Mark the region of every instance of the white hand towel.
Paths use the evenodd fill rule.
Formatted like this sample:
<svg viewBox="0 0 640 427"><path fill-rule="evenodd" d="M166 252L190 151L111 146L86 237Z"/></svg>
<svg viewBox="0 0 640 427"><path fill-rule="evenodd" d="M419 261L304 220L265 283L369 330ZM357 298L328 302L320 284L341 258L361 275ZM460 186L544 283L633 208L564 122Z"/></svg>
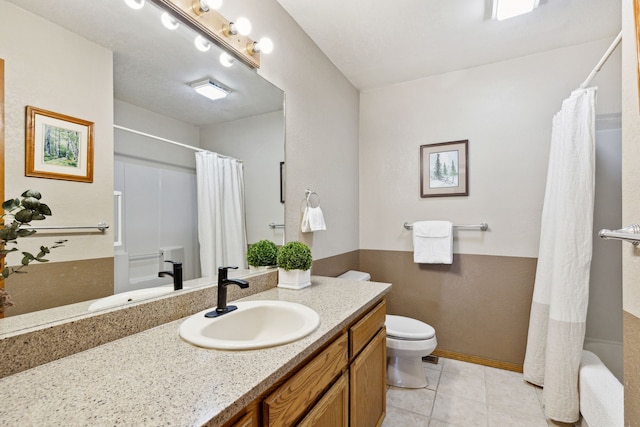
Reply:
<svg viewBox="0 0 640 427"><path fill-rule="evenodd" d="M452 223L448 221L421 221L413 223L414 263L445 264L452 264L453 258L453 240Z"/></svg>
<svg viewBox="0 0 640 427"><path fill-rule="evenodd" d="M307 206L304 211L303 216L301 227L302 232L312 232L317 231L326 230L326 226L323 215L322 210L318 207L313 207Z"/></svg>

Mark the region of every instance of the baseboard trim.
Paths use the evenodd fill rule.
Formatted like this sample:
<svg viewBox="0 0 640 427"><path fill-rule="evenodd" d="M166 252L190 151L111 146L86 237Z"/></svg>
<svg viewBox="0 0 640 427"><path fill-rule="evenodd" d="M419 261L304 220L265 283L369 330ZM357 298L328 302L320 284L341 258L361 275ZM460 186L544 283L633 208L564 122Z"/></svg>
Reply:
<svg viewBox="0 0 640 427"><path fill-rule="evenodd" d="M462 361L486 366L522 373L523 369L522 365L489 359L471 355L462 354L446 350L436 349L432 354L440 357Z"/></svg>

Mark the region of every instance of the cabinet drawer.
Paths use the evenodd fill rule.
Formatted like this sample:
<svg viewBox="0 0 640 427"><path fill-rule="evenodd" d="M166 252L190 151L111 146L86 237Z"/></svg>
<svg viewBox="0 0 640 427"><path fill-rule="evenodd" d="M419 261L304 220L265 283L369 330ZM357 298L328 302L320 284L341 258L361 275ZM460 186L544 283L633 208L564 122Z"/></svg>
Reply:
<svg viewBox="0 0 640 427"><path fill-rule="evenodd" d="M346 371L325 394L322 398L307 415L297 427L347 427L349 424L349 389L348 374Z"/></svg>
<svg viewBox="0 0 640 427"><path fill-rule="evenodd" d="M364 317L349 329L350 341L349 356L351 358L358 354L371 339L385 324L386 308L386 304L385 300L383 300Z"/></svg>
<svg viewBox="0 0 640 427"><path fill-rule="evenodd" d="M292 425L299 420L302 415L306 413L319 397L346 367L348 362L347 345L347 335L343 334L305 366L265 399L263 406L264 421L266 426L287 426Z"/></svg>

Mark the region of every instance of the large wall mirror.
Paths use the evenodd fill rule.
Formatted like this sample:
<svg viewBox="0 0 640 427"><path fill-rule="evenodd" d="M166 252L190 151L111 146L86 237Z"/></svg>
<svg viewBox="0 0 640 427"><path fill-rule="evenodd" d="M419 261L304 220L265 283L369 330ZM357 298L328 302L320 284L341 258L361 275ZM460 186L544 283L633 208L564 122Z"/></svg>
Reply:
<svg viewBox="0 0 640 427"><path fill-rule="evenodd" d="M280 199L280 163L284 161L284 93L238 61L227 67L220 62L221 49L211 43L205 52L196 49L194 32L182 25L172 31L161 24L162 11L149 1L139 10L130 9L123 0L0 0L0 56L5 62L5 199L14 198L30 187L39 191L53 212L41 225L64 226L89 226L106 221L109 230L39 230L35 236L18 240L20 250L29 250L66 238L65 246L51 251L48 263L27 266L27 274L12 275L4 282L15 303L2 320L2 333L86 313L91 303L116 294L157 287L169 288L172 278L158 278L158 271L171 269L166 260L183 262L184 281L201 278L198 237L195 151L163 140L172 141L239 159L243 162L247 244L266 238L280 245L284 240L284 206ZM94 122L94 182L25 177L25 110L29 106ZM192 83L209 79L229 90L227 97L213 102L193 90ZM8 264L19 264L20 258L8 258Z"/></svg>

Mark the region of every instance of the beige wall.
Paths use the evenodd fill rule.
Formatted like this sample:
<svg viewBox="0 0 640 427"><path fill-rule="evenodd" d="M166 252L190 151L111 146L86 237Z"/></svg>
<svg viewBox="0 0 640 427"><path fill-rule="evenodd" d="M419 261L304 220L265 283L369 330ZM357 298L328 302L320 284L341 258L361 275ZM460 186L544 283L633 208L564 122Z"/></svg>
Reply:
<svg viewBox="0 0 640 427"><path fill-rule="evenodd" d="M358 249L358 111L359 93L280 6L275 0L240 0L224 3L221 13L228 17L245 15L253 24L252 37L267 35L274 41L275 48L272 54L262 56L260 74L285 92L286 162L286 205L285 216L287 241L301 240L311 245L314 260L324 258ZM317 232L313 235L300 233L301 216L300 209L306 187L315 190L319 195L328 231Z"/></svg>
<svg viewBox="0 0 640 427"><path fill-rule="evenodd" d="M39 225L95 225L100 222L113 223L113 128L113 98L112 55L109 51L0 0L0 57L5 58L5 85L6 94L5 117L6 129L5 198L17 197L28 188L38 189L43 195L43 201L49 205L54 214ZM94 183L88 183L25 177L25 108L29 105L94 122ZM113 257L113 239L111 231L104 233L72 233L63 235L69 241L64 248L55 249L49 258L53 262ZM48 246L61 236L39 231L40 236L20 240L20 250L38 251L40 245ZM7 259L9 264L19 264L19 257Z"/></svg>
<svg viewBox="0 0 640 427"><path fill-rule="evenodd" d="M622 65L623 123L623 177L623 224L640 223L640 171L637 166L640 156L640 121L638 97L638 65L636 53L636 38L633 17L633 0L623 0L622 16L623 22L623 61ZM640 426L640 289L638 277L640 277L640 250L627 243L623 243L623 305L624 311L624 348L625 426Z"/></svg>
<svg viewBox="0 0 640 427"><path fill-rule="evenodd" d="M412 250L411 233L403 228L404 221L447 219L459 224L476 224L484 220L490 227L490 232L458 231L454 244L454 252L506 256L537 257L541 214L546 178L552 119L563 101L585 78L611 43L613 38L576 46L372 90L361 95L360 145L360 245L361 249ZM421 145L469 139L469 197L420 198L419 179L420 175L419 150ZM618 50L592 82L599 87L597 113L620 113L620 54Z"/></svg>

